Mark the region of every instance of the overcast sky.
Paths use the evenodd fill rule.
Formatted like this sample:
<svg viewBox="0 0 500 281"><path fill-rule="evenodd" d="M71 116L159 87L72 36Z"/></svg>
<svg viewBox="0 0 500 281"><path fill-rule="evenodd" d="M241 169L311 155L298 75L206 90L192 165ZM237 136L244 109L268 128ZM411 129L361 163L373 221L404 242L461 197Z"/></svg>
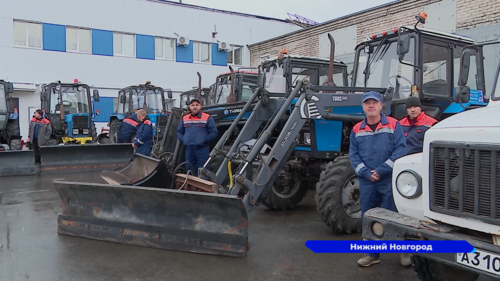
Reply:
<svg viewBox="0 0 500 281"><path fill-rule="evenodd" d="M283 0L182 0L182 3L195 5L231 11L283 19L289 18L287 13L296 14L316 22L320 23L363 10L387 3L397 1L395 0L339 0Z"/></svg>

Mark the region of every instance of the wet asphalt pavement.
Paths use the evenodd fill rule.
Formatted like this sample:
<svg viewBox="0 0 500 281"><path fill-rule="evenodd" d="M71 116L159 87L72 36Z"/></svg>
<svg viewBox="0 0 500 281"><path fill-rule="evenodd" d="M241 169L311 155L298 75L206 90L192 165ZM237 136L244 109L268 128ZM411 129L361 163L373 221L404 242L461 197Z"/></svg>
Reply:
<svg viewBox="0 0 500 281"><path fill-rule="evenodd" d="M57 216L61 209L61 201L51 182L58 177L73 181L106 183L100 179L99 173L72 174L36 176L8 177L0 178L0 280L159 280L332 280L418 280L411 268L403 268L399 263L398 254L383 254L381 263L368 268L359 268L356 263L361 254L315 254L303 244L308 240L361 240L361 234L345 235L334 235L316 214L313 198L314 190L310 191L306 199L293 211L272 211L263 206L249 214L250 227L249 231L250 249L246 258L234 258L146 248L60 235L57 234Z"/></svg>

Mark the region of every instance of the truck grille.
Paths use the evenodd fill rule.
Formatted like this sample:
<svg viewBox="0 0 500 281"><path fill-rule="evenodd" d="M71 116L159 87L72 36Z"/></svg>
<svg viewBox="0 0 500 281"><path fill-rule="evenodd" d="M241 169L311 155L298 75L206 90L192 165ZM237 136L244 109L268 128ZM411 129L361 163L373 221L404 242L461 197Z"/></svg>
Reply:
<svg viewBox="0 0 500 281"><path fill-rule="evenodd" d="M87 129L89 128L88 123L88 116L73 116L73 128L78 129Z"/></svg>
<svg viewBox="0 0 500 281"><path fill-rule="evenodd" d="M500 202L500 182L500 145L468 143L432 142L431 146L430 161L430 209L436 212L483 221L491 224L500 225Z"/></svg>

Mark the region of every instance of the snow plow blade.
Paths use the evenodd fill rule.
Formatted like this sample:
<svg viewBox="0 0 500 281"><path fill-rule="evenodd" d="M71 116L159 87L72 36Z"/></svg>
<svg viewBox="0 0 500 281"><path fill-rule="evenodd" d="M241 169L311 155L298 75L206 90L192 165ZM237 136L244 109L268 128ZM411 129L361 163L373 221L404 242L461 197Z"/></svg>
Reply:
<svg viewBox="0 0 500 281"><path fill-rule="evenodd" d="M36 170L35 159L33 151L29 150L19 151L6 151L0 152L0 177L12 176L31 175L36 175Z"/></svg>
<svg viewBox="0 0 500 281"><path fill-rule="evenodd" d="M240 197L210 193L120 185L74 182L56 180L52 183L59 194L62 201L62 212L58 217L58 234L132 245L162 249L236 257L246 257L248 249L248 219L247 212Z"/></svg>
<svg viewBox="0 0 500 281"><path fill-rule="evenodd" d="M173 187L173 179L171 174L168 170L164 161L159 160L139 154L134 154L133 158L123 167L112 170L106 170L101 173L101 178L105 180L107 183L117 185L125 185L140 186L162 188L169 188Z"/></svg>
<svg viewBox="0 0 500 281"><path fill-rule="evenodd" d="M84 145L68 145L46 146L40 147L41 162L39 171L43 173L58 172L56 173L71 172L79 172L96 171L106 169L121 167L127 163L133 156L134 152L133 147L129 144L86 144Z"/></svg>

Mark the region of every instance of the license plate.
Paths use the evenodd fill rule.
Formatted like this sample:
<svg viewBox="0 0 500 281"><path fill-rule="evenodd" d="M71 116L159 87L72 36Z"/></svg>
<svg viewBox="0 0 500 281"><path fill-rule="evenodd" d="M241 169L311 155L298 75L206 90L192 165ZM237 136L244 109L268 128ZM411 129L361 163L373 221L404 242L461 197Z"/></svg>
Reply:
<svg viewBox="0 0 500 281"><path fill-rule="evenodd" d="M474 268L491 273L498 275L500 275L500 255L495 254L481 250L476 249L476 253L458 253L456 256L456 261L461 264Z"/></svg>

